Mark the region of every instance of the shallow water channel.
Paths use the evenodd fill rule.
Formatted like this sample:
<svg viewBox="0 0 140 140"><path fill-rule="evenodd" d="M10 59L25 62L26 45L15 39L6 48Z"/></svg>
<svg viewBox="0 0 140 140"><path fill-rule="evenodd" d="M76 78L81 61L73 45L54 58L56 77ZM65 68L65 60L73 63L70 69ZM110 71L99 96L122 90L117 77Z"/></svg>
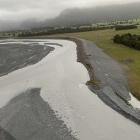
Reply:
<svg viewBox="0 0 140 140"><path fill-rule="evenodd" d="M101 140L140 140L140 127L134 123L124 117L103 103L95 94L91 92L85 84L89 79L88 73L86 69L82 64L77 62L76 44L73 42L65 40L33 40L33 42L35 41L42 45L49 43L55 43L62 44L62 47L57 45L48 45L56 49L50 53L43 59L38 63L15 71L5 76L0 77L0 108L7 104L7 102L13 98L17 95L28 89L37 87L41 89L41 96L52 108L56 113L58 117L64 121L68 128L72 130L72 132L75 136L81 140L94 140L92 139ZM32 40L21 40L17 42L24 43L28 43Z"/></svg>

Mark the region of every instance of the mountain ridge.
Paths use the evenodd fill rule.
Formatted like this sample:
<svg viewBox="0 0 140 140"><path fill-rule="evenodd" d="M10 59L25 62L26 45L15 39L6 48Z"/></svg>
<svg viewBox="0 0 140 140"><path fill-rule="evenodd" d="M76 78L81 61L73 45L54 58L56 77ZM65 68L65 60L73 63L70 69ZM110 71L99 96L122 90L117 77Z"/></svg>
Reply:
<svg viewBox="0 0 140 140"><path fill-rule="evenodd" d="M110 21L119 20L126 20L134 18L140 18L140 3L130 3L132 4L114 5L104 6L93 8L89 8L77 9L79 8L73 9L75 8L62 11L59 16L53 20L48 21L48 23L53 25L54 26L59 26L63 25L65 26L69 26L77 24L90 24L98 22Z"/></svg>

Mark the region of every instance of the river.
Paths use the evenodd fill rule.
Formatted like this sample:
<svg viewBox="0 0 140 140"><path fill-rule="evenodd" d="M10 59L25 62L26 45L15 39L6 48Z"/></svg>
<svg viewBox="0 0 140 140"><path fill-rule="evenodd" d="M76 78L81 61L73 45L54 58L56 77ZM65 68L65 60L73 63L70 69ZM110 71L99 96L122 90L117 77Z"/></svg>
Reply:
<svg viewBox="0 0 140 140"><path fill-rule="evenodd" d="M41 88L41 97L47 102L48 102L59 118L63 120L67 126L78 139L83 140L94 140L92 139L101 140L140 140L140 127L134 123L124 117L103 103L95 94L91 92L85 84L89 79L88 73L85 67L81 63L77 62L77 58L76 45L74 42L66 40L36 40L39 44L44 45L49 42L50 43L54 43L63 44L63 48L57 45L49 45L56 48L53 51L38 63L15 71L7 75L0 78L0 108L7 104L7 102L23 91L28 89L37 87ZM27 43L32 40L22 41Z"/></svg>

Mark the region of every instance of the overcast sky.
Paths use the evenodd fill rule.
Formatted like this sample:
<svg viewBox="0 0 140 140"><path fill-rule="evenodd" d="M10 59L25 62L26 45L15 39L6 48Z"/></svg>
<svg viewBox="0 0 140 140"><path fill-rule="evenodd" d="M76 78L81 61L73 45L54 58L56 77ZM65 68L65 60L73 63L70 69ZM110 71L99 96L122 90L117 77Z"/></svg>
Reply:
<svg viewBox="0 0 140 140"><path fill-rule="evenodd" d="M113 4L119 4L131 2L136 2L134 1L140 2L140 0L0 0L0 20L24 20L29 18L32 19L34 18L41 19L53 17L57 15L63 10L67 8L78 7L99 6Z"/></svg>

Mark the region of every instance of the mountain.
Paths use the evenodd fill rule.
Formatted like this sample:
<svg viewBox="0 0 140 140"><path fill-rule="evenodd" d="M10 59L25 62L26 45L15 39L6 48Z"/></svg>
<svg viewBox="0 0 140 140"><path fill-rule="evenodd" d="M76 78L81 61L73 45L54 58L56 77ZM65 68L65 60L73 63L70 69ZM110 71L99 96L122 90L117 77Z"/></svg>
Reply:
<svg viewBox="0 0 140 140"><path fill-rule="evenodd" d="M55 18L47 20L41 21L33 19L27 20L21 23L16 22L12 23L7 21L6 22L2 21L0 21L0 30L9 30L22 29L39 28L39 27L65 26L80 25L89 24L93 23L106 21L123 20L138 18L140 18L140 2L136 3L132 3L119 5L112 5L99 7L81 8L65 9L67 10L62 11L62 13L60 13L60 15Z"/></svg>

